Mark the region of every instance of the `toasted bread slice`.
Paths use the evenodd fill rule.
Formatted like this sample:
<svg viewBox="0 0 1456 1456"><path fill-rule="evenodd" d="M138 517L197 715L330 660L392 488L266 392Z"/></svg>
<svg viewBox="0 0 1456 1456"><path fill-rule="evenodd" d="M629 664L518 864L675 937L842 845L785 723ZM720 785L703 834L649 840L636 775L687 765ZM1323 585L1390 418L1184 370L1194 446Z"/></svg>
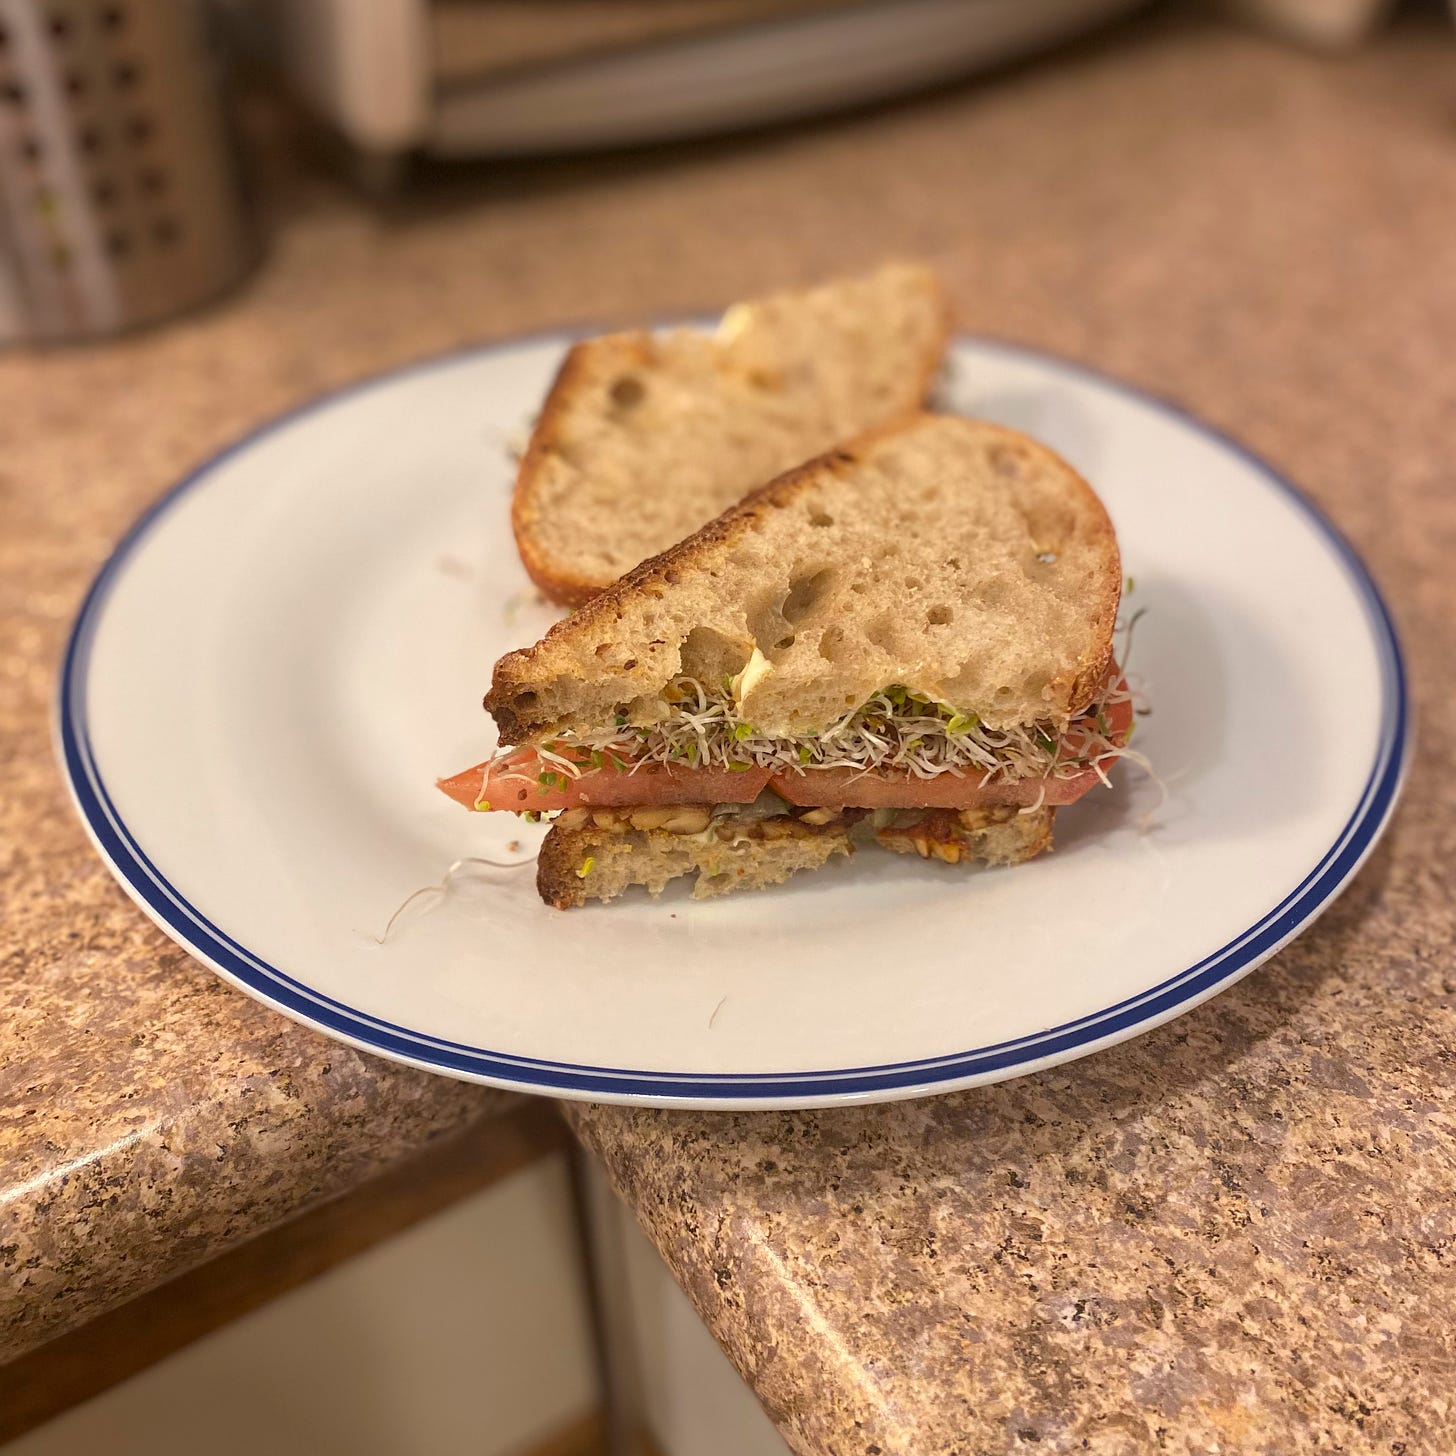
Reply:
<svg viewBox="0 0 1456 1456"><path fill-rule="evenodd" d="M665 829L636 830L627 819L608 827L571 828L555 823L545 839L538 857L537 886L541 898L558 909L570 908L594 900L608 901L639 884L656 897L673 878L695 874L694 898L701 899L741 889L759 888L782 882L800 870L820 867L833 856L853 853L846 821L815 828L788 816L758 824L751 834L706 832L689 835Z"/></svg>
<svg viewBox="0 0 1456 1456"><path fill-rule="evenodd" d="M939 365L947 337L947 312L940 283L932 270L893 264L873 274L734 306L715 337L683 329L659 337L642 331L608 336L575 345L561 366L520 467L511 511L520 559L539 588L555 600L577 606L646 558L678 542L761 483L850 436L921 406Z"/></svg>
<svg viewBox="0 0 1456 1456"><path fill-rule="evenodd" d="M789 813L739 824L715 820L707 830L696 831L686 818L693 810L678 809L679 828L635 828L632 811L597 812L602 824L553 824L538 857L537 889L544 901L562 910L596 900L609 902L633 886L643 886L656 897L672 879L695 874L694 899L778 884L801 870L819 868L835 856L853 853L849 815L817 826ZM1015 809L958 814L935 810L901 828L879 830L875 837L884 848L952 864L1012 865L1050 849L1054 808L1018 813ZM706 820L707 808L695 811Z"/></svg>
<svg viewBox="0 0 1456 1456"><path fill-rule="evenodd" d="M554 731L594 732L623 713L630 724L650 725L669 713L662 691L681 673L714 686L738 673L740 710L762 733L784 737L820 731L888 685L900 685L997 727L1037 722L1061 728L1090 701L1108 666L1121 585L1119 552L1107 513L1087 483L1055 453L1013 430L957 417L922 414L876 431L778 478L676 546L640 566L555 627L537 644L500 659L486 701L506 745L534 741Z"/></svg>

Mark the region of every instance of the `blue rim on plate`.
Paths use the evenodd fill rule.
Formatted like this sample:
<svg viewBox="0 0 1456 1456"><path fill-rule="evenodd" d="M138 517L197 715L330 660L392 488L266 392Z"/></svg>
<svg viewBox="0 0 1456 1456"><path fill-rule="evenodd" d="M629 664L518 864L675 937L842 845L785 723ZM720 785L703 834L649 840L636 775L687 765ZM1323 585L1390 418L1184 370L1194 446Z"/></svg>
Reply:
<svg viewBox="0 0 1456 1456"><path fill-rule="evenodd" d="M498 349L511 340L472 346L369 378L323 395L253 430L197 467L141 516L102 567L82 603L63 658L55 721L58 752L76 806L95 845L133 900L170 936L228 980L275 1009L362 1049L426 1069L522 1090L585 1099L785 1106L901 1097L967 1086L1064 1061L1131 1037L1197 1005L1266 961L1333 900L1370 854L1395 805L1408 764L1411 738L1405 664L1389 611L1358 555L1330 521L1295 486L1253 453L1171 402L1072 361L1002 340L962 336L963 342L1012 354L1082 376L1173 417L1247 462L1301 509L1343 566L1364 608L1380 664L1382 705L1376 753L1359 801L1336 840L1296 888L1242 934L1200 961L1132 998L1038 1033L940 1058L813 1072L759 1073L673 1073L584 1065L501 1053L413 1032L315 992L295 976L268 964L189 904L156 867L116 811L92 753L87 722L87 681L91 647L110 589L152 527L188 492L206 483L220 464L277 431L346 398Z"/></svg>

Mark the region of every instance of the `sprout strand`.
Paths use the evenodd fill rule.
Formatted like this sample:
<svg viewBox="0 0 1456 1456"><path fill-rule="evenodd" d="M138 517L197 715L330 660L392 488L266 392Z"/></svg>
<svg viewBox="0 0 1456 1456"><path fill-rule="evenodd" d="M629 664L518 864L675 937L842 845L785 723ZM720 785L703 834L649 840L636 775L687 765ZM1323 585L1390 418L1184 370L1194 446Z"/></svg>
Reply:
<svg viewBox="0 0 1456 1456"><path fill-rule="evenodd" d="M851 768L864 774L891 768L925 780L945 774L976 775L982 784L1030 778L1068 779L1092 767L1105 780L1102 764L1130 753L1110 736L1108 709L1135 699L1121 675L1111 675L1096 698L1063 733L1047 722L994 729L977 719L896 685L885 689L820 733L778 738L762 733L744 717L728 692L713 692L692 677L676 677L663 693L664 717L646 728L620 724L595 734L559 733L538 751L551 772L576 777L612 754L632 771L644 765L686 765L732 771L756 767L779 769Z"/></svg>

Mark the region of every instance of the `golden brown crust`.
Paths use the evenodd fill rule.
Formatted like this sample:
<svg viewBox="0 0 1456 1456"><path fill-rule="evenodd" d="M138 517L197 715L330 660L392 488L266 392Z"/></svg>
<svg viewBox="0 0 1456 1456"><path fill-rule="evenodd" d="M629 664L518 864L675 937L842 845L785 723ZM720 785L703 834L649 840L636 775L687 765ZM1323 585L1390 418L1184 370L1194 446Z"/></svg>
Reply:
<svg viewBox="0 0 1456 1456"><path fill-rule="evenodd" d="M1084 710L1099 692L1113 660L1113 634L1119 609L1123 581L1120 552L1112 523L1100 499L1079 473L1075 478L1095 505L1095 536L1109 544L1116 568L1109 574L1104 593L1089 605L1096 640L1102 642L1102 649L1086 663L1071 686L1069 716L1074 716Z"/></svg>
<svg viewBox="0 0 1456 1456"><path fill-rule="evenodd" d="M519 466L512 496L511 525L520 559L533 583L549 598L572 608L583 604L601 589L597 582L569 575L540 548L536 485L545 462L561 444L563 420L586 387L590 373L588 347L599 348L607 342L621 349L624 363L644 367L650 364L656 352L651 335L642 330L612 335L588 344L578 343L569 349L552 383Z"/></svg>
<svg viewBox="0 0 1456 1456"><path fill-rule="evenodd" d="M932 400L932 391L942 368L949 366L946 354L951 338L953 317L950 299L943 282L938 274L933 274L933 293L937 322L933 349L927 353L919 379L917 395L921 407L928 409L939 408L938 403Z"/></svg>
<svg viewBox="0 0 1456 1456"><path fill-rule="evenodd" d="M591 846L587 845L582 834L562 830L554 824L543 841L538 855L536 883L538 894L543 901L557 909L567 909L586 902L585 876L579 873Z"/></svg>

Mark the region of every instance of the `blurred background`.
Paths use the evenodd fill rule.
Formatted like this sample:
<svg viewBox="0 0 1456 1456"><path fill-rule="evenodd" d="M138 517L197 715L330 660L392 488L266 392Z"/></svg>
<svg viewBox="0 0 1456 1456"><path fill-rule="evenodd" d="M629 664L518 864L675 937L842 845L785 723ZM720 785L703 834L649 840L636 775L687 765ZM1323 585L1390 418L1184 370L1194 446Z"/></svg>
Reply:
<svg viewBox="0 0 1456 1456"><path fill-rule="evenodd" d="M90 339L166 318L236 288L271 250L287 250L303 217L330 209L349 240L331 272L371 262L423 270L432 255L447 290L472 286L449 275L464 265L533 290L538 269L551 296L537 316L613 316L644 274L694 305L888 252L946 255L998 223L948 205L939 188L1007 213L1014 190L1043 188L1047 230L1096 165L1108 215L1137 192L1151 153L1167 147L1172 112L1207 105L1206 126L1232 134L1257 119L1246 110L1280 61L1229 32L1236 26L1311 53L1347 59L1391 24L1394 0L1238 0L1177 6L1145 0L328 0L166 0L3 0L0 20L0 343ZM1144 202L1178 207L1198 178L1167 174ZM1174 54L1221 84L1181 92ZM1288 66L1285 108L1315 79L1309 66ZM1356 105L1368 70L1331 59ZM1118 68L1140 53L1145 65L1136 89L1118 84ZM676 217L673 208L692 206L699 221L697 247ZM1421 36L1435 42L1440 6L1430 4ZM448 254L479 227L471 261ZM1151 210L1141 221L1155 234L1167 225ZM434 224L434 247L416 236Z"/></svg>
<svg viewBox="0 0 1456 1456"><path fill-rule="evenodd" d="M1449 501L1449 441L1456 410L1456 41L1449 9L1429 0L655 0L0 0L0 584L10 623L4 721L40 742L56 654L85 583L134 516L193 464L270 416L356 378L449 348L567 324L619 324L695 312L908 256L944 273L963 329L1026 340L1171 394L1267 455L1314 494L1361 547L1407 624L1440 620L1449 570L1415 571L1454 540L1448 505L1415 520L1411 503ZM487 1187L449 1178L366 1255L332 1225L317 1236L352 1253L288 1294L258 1265L213 1334L139 1362L97 1357L10 1423L16 1456L95 1449L404 1452L467 1448L484 1456L623 1450L639 1439L668 1456L748 1456L785 1449L634 1227L617 1227L606 1195L572 1188L557 1136ZM602 1416L603 1394L626 1380L631 1437ZM592 1238L609 1240L605 1280L581 1273ZM72 863L104 881L77 834Z"/></svg>

